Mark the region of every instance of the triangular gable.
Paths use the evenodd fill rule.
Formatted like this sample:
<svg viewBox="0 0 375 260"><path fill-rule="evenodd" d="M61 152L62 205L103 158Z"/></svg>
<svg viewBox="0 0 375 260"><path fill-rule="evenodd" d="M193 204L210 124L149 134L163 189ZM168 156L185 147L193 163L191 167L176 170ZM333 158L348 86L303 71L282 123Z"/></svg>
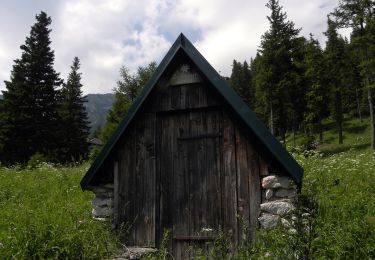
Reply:
<svg viewBox="0 0 375 260"><path fill-rule="evenodd" d="M187 55L200 71L203 76L207 79L244 123L254 135L265 149L294 180L298 184L302 183L303 169L285 149L280 143L269 131L265 126L228 84L206 60L183 34L180 34L160 64L151 78L147 83L129 110L125 117L112 135L110 139L103 148L81 181L81 185L82 189L87 189L90 183L130 123L160 78L179 50L182 50Z"/></svg>

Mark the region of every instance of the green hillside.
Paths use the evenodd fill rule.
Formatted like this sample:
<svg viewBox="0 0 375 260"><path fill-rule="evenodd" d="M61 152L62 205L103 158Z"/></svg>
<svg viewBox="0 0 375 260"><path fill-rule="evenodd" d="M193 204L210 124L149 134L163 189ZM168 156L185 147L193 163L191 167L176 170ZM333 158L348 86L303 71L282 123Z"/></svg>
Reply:
<svg viewBox="0 0 375 260"><path fill-rule="evenodd" d="M375 259L375 151L368 148L369 123L367 119L362 122L346 119L344 131L344 145L336 145L337 140L334 125L327 122L325 136L328 143L320 146L315 150L307 152L299 148L292 149L294 156L305 169L303 184L298 206L291 221L291 229L282 227L272 230L260 230L252 243L244 244L234 259ZM90 165L86 164L71 168L56 167L48 164L42 164L35 169L0 168L0 259L43 259L48 258L81 259L104 258L115 253L118 243L118 234L114 234L107 224L91 219L91 201L93 194L89 192L82 192L78 183ZM221 236L214 244L212 255L221 259L229 258L225 236ZM297 143L303 143L303 136L296 136ZM288 147L292 143L289 136Z"/></svg>
<svg viewBox="0 0 375 260"><path fill-rule="evenodd" d="M323 125L323 129L325 130L323 134L324 143L317 146L317 151L318 151L324 154L334 154L339 152L346 151L353 148L358 149L365 149L370 146L371 141L370 138L371 129L370 124L370 118L365 118L361 121L357 118L344 117L343 128L343 144L339 145L338 142L338 132L336 128L336 124L331 120L326 120ZM295 140L296 146L302 146L306 144L307 140L306 135L302 134L297 134ZM293 134L287 135L287 147L290 148L294 146L293 138ZM313 135L315 142L318 142L319 138L317 134Z"/></svg>

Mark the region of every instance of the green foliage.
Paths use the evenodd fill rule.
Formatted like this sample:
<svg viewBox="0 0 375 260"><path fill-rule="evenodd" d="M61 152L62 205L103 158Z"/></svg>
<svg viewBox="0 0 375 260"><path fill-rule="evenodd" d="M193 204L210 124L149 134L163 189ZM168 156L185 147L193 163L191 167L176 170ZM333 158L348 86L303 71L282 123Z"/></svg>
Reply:
<svg viewBox="0 0 375 260"><path fill-rule="evenodd" d="M347 43L342 37L338 35L337 30L337 25L328 17L328 27L325 33L327 37L326 47L324 52L325 68L327 83L331 93L332 113L335 117L339 136L338 140L339 144L343 144L342 134L343 112L343 97L346 93L348 89L346 82L346 74L348 70L347 57Z"/></svg>
<svg viewBox="0 0 375 260"><path fill-rule="evenodd" d="M27 163L27 167L31 169L33 169L39 166L43 163L46 163L48 161L46 157L43 154L37 153L31 157Z"/></svg>
<svg viewBox="0 0 375 260"><path fill-rule="evenodd" d="M25 44L21 46L22 54L20 59L16 59L11 74L10 81L5 81L6 91L3 91L3 112L1 118L0 129L0 141L3 147L0 151L2 160L7 163L25 163L34 153L51 154L58 147L56 134L58 129L57 118L57 105L55 88L61 85L62 82L53 67L54 59L54 53L50 47L51 42L49 37L51 20L46 13L42 12L36 16L36 22L31 28L30 35L26 39Z"/></svg>
<svg viewBox="0 0 375 260"><path fill-rule="evenodd" d="M370 0L342 0L332 14L336 19L337 24L341 27L353 29L352 38L352 42L356 50L356 54L359 58L359 69L363 83L366 89L367 93L368 106L371 120L371 147L375 150L375 122L374 93L375 53L375 32L374 28L375 14L374 10L375 6L375 2Z"/></svg>
<svg viewBox="0 0 375 260"><path fill-rule="evenodd" d="M313 258L326 258L367 259L375 258L375 233L374 224L371 220L375 214L375 200L372 195L374 191L375 169L375 154L372 150L357 151L353 149L346 152L326 157L314 156L307 159L297 156L297 160L302 164L305 170L304 184L302 192L314 197L318 204L318 211L315 221L316 229L315 227L316 236L312 242Z"/></svg>
<svg viewBox="0 0 375 260"><path fill-rule="evenodd" d="M230 79L230 86L234 89L250 108L254 107L255 96L254 95L255 93L254 88L252 82L252 77L250 68L246 61L242 64L241 63L236 61L237 60L233 60L232 71L232 73Z"/></svg>
<svg viewBox="0 0 375 260"><path fill-rule="evenodd" d="M303 187L294 216L290 221L292 229L281 226L275 229L267 230L258 230L254 241L239 250L233 259L262 259L266 258L275 259L373 259L375 255L375 199L373 195L375 191L375 153L369 149L362 151L353 149L346 152L323 157L319 153L306 157L302 154L294 154L295 157L304 168L305 172Z"/></svg>
<svg viewBox="0 0 375 260"><path fill-rule="evenodd" d="M88 119L84 104L84 99L82 95L81 73L79 73L80 63L78 57L75 57L66 84L64 84L60 92L58 112L60 118L59 122L60 126L59 131L59 140L61 144L57 152L56 156L59 162L79 162L83 159L87 159L89 145L88 142L89 132Z"/></svg>
<svg viewBox="0 0 375 260"><path fill-rule="evenodd" d="M130 74L129 70L124 66L120 67L120 79L117 83L117 87L115 89L115 100L112 107L109 111L106 121L101 134L101 140L105 143L107 142L112 134L119 124L123 119L129 109L144 86L151 77L155 70L157 66L155 62L151 62L148 66L144 67L139 67L135 75Z"/></svg>
<svg viewBox="0 0 375 260"><path fill-rule="evenodd" d="M169 255L170 255L168 249L170 239L170 230L164 230L162 240L159 248L157 252L155 253L150 254L142 258L144 260L167 260Z"/></svg>
<svg viewBox="0 0 375 260"><path fill-rule="evenodd" d="M91 205L92 193L82 191L78 183L87 169L88 165L72 168L56 168L44 162L34 169L0 168L0 249L0 259L102 259L111 255L117 250L117 237L110 230L107 224L91 219Z"/></svg>
<svg viewBox="0 0 375 260"><path fill-rule="evenodd" d="M275 133L276 127L283 138L287 128L288 120L294 122L298 111L296 108L301 106L299 102L305 100L300 98L302 95L298 92L302 89L300 82L300 72L298 67L299 53L298 49L301 43L301 39L298 36L300 29L295 29L293 22L287 20L286 13L282 9L277 0L270 0L266 6L270 9L271 15L267 17L270 23L270 28L262 37L259 54L256 58L256 74L254 75L256 87L256 105L258 113L267 113L262 116L268 119L271 132ZM293 111L291 117L289 111ZM299 98L293 98L298 95Z"/></svg>
<svg viewBox="0 0 375 260"><path fill-rule="evenodd" d="M305 75L307 83L306 98L306 109L304 113L304 121L307 126L311 129L317 128L318 132L322 134L322 129L321 125L322 119L326 117L328 113L327 101L329 93L324 77L324 73L323 52L319 44L319 42L310 35L310 39L306 44L306 48L305 52L304 61L306 67L305 71Z"/></svg>

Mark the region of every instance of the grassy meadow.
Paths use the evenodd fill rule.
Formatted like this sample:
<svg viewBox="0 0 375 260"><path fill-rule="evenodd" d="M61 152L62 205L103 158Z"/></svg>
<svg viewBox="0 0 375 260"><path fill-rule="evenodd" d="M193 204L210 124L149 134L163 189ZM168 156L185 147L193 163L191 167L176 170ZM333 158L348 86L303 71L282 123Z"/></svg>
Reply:
<svg viewBox="0 0 375 260"><path fill-rule="evenodd" d="M91 200L94 195L90 192L82 192L79 183L88 166L87 164L71 168L57 168L47 164L42 164L35 169L0 168L0 259L101 259L112 253L116 248L116 238L105 223L93 220L91 216Z"/></svg>
<svg viewBox="0 0 375 260"><path fill-rule="evenodd" d="M369 149L369 124L366 120L362 123L356 120L346 120L344 130L344 145L338 145L335 131L332 124L326 123L327 130L324 135L327 144L321 145L315 150L307 152L297 148L289 148L295 157L305 170L305 174L298 207L291 221L292 229L282 227L272 230L259 230L254 241L243 245L233 259L375 259L375 151ZM107 259L115 252L119 244L117 237L106 224L91 218L91 201L93 194L89 192L82 192L78 184L87 169L88 164L70 168L54 167L48 164L41 164L36 169L0 168L0 259ZM211 253L216 259L229 257L224 236L220 237ZM301 144L304 140L302 136L297 136L297 144ZM153 257L163 259L160 254ZM286 145L291 146L290 140Z"/></svg>

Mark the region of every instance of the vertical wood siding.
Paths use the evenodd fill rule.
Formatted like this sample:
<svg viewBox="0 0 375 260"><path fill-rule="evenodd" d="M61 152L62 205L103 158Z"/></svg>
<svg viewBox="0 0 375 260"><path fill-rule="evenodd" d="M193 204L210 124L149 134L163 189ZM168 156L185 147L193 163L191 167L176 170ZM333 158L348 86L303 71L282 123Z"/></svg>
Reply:
<svg viewBox="0 0 375 260"><path fill-rule="evenodd" d="M245 227L255 228L261 198L259 176L260 158L248 135L237 123L230 110L216 92L205 82L175 86L160 85L151 92L145 104L131 124L126 130L117 147L118 169L118 193L117 218L118 224L125 223L129 224L128 246L158 246L164 229L171 229L170 247L176 259L181 259L189 257L185 250L192 245L203 246L215 236L220 228L227 232L234 246L238 245L245 234Z"/></svg>

